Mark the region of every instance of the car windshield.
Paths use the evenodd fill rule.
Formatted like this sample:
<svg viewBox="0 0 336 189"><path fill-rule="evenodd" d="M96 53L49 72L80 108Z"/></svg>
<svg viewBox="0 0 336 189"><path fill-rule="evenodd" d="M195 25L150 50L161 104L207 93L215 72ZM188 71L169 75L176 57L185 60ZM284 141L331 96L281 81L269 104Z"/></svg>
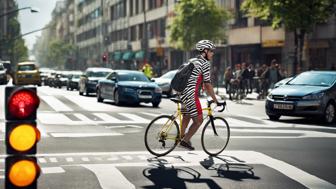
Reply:
<svg viewBox="0 0 336 189"><path fill-rule="evenodd" d="M35 70L35 65L20 65L18 68L19 71L30 71Z"/></svg>
<svg viewBox="0 0 336 189"><path fill-rule="evenodd" d="M317 86L330 86L335 82L336 78L336 74L326 73L314 73L310 72L308 73L303 73L299 75L288 83L290 85L300 85Z"/></svg>
<svg viewBox="0 0 336 189"><path fill-rule="evenodd" d="M89 77L105 77L111 72L101 71L97 71L95 72L88 72L87 75Z"/></svg>
<svg viewBox="0 0 336 189"><path fill-rule="evenodd" d="M121 81L149 81L147 77L144 74L140 73L119 73L118 76L118 80Z"/></svg>
<svg viewBox="0 0 336 189"><path fill-rule="evenodd" d="M161 78L170 79L171 79L175 76L176 72L177 71L171 71L161 76Z"/></svg>

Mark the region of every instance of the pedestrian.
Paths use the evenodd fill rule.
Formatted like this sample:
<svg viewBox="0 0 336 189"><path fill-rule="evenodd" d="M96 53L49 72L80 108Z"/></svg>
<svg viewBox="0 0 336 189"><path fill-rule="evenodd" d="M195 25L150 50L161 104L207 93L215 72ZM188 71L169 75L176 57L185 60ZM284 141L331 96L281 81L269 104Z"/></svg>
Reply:
<svg viewBox="0 0 336 189"><path fill-rule="evenodd" d="M279 71L276 66L277 64L276 58L275 60L274 58L271 62L271 64L270 68L265 71L265 73L263 73L264 77L267 81L268 84L267 89L271 89L274 88L274 84L282 79L281 75Z"/></svg>
<svg viewBox="0 0 336 189"><path fill-rule="evenodd" d="M248 77L249 89L248 93L252 93L255 86L254 80L255 74L255 70L253 64L250 64L248 68L248 74L249 72Z"/></svg>
<svg viewBox="0 0 336 189"><path fill-rule="evenodd" d="M232 70L230 66L229 65L226 69L226 70L224 74L224 81L226 92L227 94L229 89L230 91L230 83L233 78L233 75Z"/></svg>

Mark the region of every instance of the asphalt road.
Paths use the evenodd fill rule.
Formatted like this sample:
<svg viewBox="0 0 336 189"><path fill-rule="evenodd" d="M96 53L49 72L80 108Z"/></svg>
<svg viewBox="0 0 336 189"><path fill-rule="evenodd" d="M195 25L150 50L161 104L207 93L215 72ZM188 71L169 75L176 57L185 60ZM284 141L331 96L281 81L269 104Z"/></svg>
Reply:
<svg viewBox="0 0 336 189"><path fill-rule="evenodd" d="M159 108L152 108L151 104L142 104L138 106L116 106L111 102L97 103L95 96L86 97L78 95L78 91L69 91L41 86L38 90L41 102L38 112L38 127L42 134L42 138L38 145L38 163L42 169L42 173L38 181L38 188L189 188L336 188L336 178L334 172L336 168L336 126L326 126L312 119L284 117L278 122L271 122L264 113L264 102L259 100L246 100L240 103L229 101L225 113L215 113L227 119L231 129L231 137L228 147L220 156L211 158L202 151L199 131L192 139L196 151L188 151L182 148L178 147L168 156L157 158L147 152L143 141L145 128L152 119L161 114L170 114L175 111L176 105L168 99L164 98ZM5 155L4 135L5 128L3 115L4 107L4 87L0 86L0 186L4 186L4 161ZM206 103L204 98L201 103Z"/></svg>

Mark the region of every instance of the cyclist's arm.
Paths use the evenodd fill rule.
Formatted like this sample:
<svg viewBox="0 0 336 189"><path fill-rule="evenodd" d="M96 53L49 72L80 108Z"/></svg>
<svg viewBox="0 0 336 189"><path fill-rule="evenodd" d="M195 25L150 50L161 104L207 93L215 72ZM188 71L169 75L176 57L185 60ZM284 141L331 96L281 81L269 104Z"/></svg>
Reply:
<svg viewBox="0 0 336 189"><path fill-rule="evenodd" d="M210 95L216 104L218 103L217 99L214 92L212 84L209 82L205 82L204 85L206 91L208 95Z"/></svg>

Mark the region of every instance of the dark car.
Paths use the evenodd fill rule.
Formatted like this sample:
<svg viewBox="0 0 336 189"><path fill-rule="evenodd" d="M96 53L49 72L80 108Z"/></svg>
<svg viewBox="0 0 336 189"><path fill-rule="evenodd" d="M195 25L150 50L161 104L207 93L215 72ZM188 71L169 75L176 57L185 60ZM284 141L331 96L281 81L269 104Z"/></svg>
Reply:
<svg viewBox="0 0 336 189"><path fill-rule="evenodd" d="M79 83L80 77L83 73L79 71L75 72L71 72L70 76L68 77L67 84L66 83L67 90L71 90L76 89L77 91L79 87Z"/></svg>
<svg viewBox="0 0 336 189"><path fill-rule="evenodd" d="M162 93L167 95L169 97L173 95L174 95L174 93L171 87L171 82L177 71L178 70L173 70L166 73L160 77L158 78L154 78L151 80L158 84L161 89L162 89Z"/></svg>
<svg viewBox="0 0 336 189"><path fill-rule="evenodd" d="M0 63L0 85L5 84L7 84L7 77L6 70L3 65L4 64Z"/></svg>
<svg viewBox="0 0 336 189"><path fill-rule="evenodd" d="M96 87L98 83L99 80L103 79L114 70L108 68L92 67L87 69L86 70L83 75L81 75L79 82L79 94L82 95L85 93L85 95L89 95L89 93L96 93Z"/></svg>
<svg viewBox="0 0 336 189"><path fill-rule="evenodd" d="M56 75L53 82L54 87L63 88L61 87L66 86L69 75L69 73L64 71L60 72L57 74Z"/></svg>
<svg viewBox="0 0 336 189"><path fill-rule="evenodd" d="M121 70L117 70L112 72L109 76L102 80L98 82L97 89L97 101L102 103L104 99L114 100L115 104L119 105L123 103L139 104L141 102L152 103L153 107L158 107L161 101L162 95L162 91L160 87L156 83L152 82L145 76L143 72L137 71Z"/></svg>
<svg viewBox="0 0 336 189"><path fill-rule="evenodd" d="M288 82L273 90L270 93L267 97L266 104L266 113L271 120L278 120L282 115L289 116L298 116L309 117L314 116L321 117L327 123L332 123L335 119L336 85L336 71L309 71L300 74L292 79Z"/></svg>

